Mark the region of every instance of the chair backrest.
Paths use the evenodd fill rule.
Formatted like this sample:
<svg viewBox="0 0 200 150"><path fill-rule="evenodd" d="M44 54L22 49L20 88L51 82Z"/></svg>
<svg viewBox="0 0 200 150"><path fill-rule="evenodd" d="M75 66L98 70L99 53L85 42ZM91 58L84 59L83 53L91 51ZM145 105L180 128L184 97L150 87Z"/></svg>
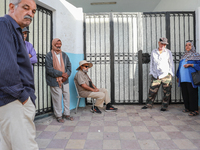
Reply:
<svg viewBox="0 0 200 150"><path fill-rule="evenodd" d="M74 78L75 89L76 87L77 96L80 97L77 87L77 82Z"/></svg>

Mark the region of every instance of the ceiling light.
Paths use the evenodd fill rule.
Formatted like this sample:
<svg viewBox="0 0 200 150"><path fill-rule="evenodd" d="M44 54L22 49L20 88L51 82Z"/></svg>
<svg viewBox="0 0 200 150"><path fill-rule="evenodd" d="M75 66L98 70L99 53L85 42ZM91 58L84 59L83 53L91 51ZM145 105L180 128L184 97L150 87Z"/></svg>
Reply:
<svg viewBox="0 0 200 150"><path fill-rule="evenodd" d="M103 5L112 4L116 4L118 2L94 2L96 3L91 3L91 5Z"/></svg>

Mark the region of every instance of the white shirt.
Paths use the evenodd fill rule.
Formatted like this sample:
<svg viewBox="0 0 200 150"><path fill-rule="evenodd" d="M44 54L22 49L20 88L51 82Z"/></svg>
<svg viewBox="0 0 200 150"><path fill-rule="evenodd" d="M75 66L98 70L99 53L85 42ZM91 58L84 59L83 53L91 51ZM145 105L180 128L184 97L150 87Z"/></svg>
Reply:
<svg viewBox="0 0 200 150"><path fill-rule="evenodd" d="M57 57L58 60L60 65L61 65L60 60L60 53L56 54L58 53L54 52Z"/></svg>
<svg viewBox="0 0 200 150"><path fill-rule="evenodd" d="M150 67L150 72L149 74L153 76L153 77L157 79L157 78L160 79L167 76L169 72L173 77L174 75L174 66L173 59L171 51L167 49L163 50L161 54L160 54L158 49L154 49L151 54Z"/></svg>

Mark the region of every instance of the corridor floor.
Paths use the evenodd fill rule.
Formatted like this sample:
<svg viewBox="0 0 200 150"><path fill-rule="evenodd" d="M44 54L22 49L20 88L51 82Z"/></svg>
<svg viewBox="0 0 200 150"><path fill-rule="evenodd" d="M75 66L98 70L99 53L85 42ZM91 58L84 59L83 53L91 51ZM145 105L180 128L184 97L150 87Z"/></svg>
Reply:
<svg viewBox="0 0 200 150"><path fill-rule="evenodd" d="M109 149L116 150L155 150L159 149L164 150L185 150L200 149L200 116L191 117L186 113L182 113L183 105L179 104L174 104L169 106L168 112L160 112L160 105L154 105L153 109L141 110L142 105L116 105L118 112L106 112L101 108L102 114L90 113L90 106L86 106L85 108L79 108L77 115L73 109L70 115L74 117L74 121L65 120L65 123L58 123L53 116L41 119L35 121L37 136L36 140L39 146L40 150L111 150Z"/></svg>

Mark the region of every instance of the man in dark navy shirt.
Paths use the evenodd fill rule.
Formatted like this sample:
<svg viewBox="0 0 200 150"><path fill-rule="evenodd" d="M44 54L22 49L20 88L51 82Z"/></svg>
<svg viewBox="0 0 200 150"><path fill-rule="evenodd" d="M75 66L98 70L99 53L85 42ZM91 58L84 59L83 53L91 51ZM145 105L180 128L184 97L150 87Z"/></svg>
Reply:
<svg viewBox="0 0 200 150"><path fill-rule="evenodd" d="M23 37L22 33L22 29L30 24L34 15L36 11L36 4L34 0L10 0L9 7L9 13L3 17L0 17L0 82L0 150L38 150L38 146L35 140L35 126L33 120L35 116L35 101L36 97L34 93L35 92L34 85L34 80L30 60L28 56Z"/></svg>

